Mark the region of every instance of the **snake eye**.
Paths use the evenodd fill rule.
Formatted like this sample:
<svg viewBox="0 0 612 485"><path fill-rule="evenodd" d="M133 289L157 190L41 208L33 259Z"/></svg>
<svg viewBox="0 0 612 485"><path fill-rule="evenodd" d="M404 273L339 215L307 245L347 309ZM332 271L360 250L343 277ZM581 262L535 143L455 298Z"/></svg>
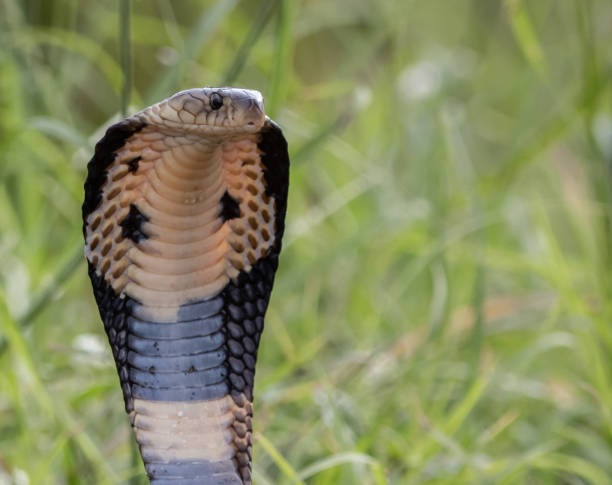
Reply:
<svg viewBox="0 0 612 485"><path fill-rule="evenodd" d="M216 93L212 93L210 97L210 106L213 110L217 110L221 108L223 105L223 98L220 94Z"/></svg>

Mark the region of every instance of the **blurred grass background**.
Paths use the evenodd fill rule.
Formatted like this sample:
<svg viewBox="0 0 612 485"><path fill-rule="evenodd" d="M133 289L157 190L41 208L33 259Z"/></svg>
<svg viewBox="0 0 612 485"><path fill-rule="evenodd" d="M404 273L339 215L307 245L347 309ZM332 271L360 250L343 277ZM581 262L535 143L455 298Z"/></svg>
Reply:
<svg viewBox="0 0 612 485"><path fill-rule="evenodd" d="M612 475L612 4L605 0L453 0L149 1L133 1L131 32L133 84L131 113L184 88L229 84L261 90L268 113L284 128L293 160L285 247L260 350L256 382L254 471L256 484L608 484ZM106 125L120 117L124 72L121 67L120 10L117 0L0 0L0 484L143 484L143 469L135 458L116 374L91 292L82 255L80 203L86 163Z"/></svg>

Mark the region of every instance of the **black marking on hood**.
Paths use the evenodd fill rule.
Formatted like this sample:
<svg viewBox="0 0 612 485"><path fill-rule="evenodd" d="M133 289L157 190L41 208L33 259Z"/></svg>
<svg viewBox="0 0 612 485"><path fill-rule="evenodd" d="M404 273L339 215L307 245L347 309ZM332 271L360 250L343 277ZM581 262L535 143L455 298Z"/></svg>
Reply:
<svg viewBox="0 0 612 485"><path fill-rule="evenodd" d="M127 162L128 168L129 173L134 173L138 170L139 162L142 158L143 157L139 156L132 159Z"/></svg>
<svg viewBox="0 0 612 485"><path fill-rule="evenodd" d="M87 165L88 173L84 186L85 194L84 201L82 206L83 228L83 234L85 235L86 220L88 215L96 209L100 203L102 188L107 179L107 169L114 162L116 151L120 149L131 136L144 128L146 123L130 120L124 120L108 128L104 136L96 145L94 155Z"/></svg>
<svg viewBox="0 0 612 485"><path fill-rule="evenodd" d="M221 206L221 211L220 215L224 222L232 219L240 217L240 210L238 201L231 196L227 191L227 189L220 200Z"/></svg>
<svg viewBox="0 0 612 485"><path fill-rule="evenodd" d="M134 243L138 243L142 239L147 239L148 235L142 230L142 224L148 221L149 219L146 215L142 214L137 206L132 203L128 214L119 224L122 228L122 237L131 239Z"/></svg>
<svg viewBox="0 0 612 485"><path fill-rule="evenodd" d="M275 223L276 227L275 244L278 253L280 250L281 239L284 232L284 223L287 205L287 198L289 182L289 166L290 164L288 152L287 143L279 126L271 120L267 119L260 133L260 140L258 144L258 148L262 153L262 162L264 166L263 172L266 195L274 197L276 205L275 208Z"/></svg>

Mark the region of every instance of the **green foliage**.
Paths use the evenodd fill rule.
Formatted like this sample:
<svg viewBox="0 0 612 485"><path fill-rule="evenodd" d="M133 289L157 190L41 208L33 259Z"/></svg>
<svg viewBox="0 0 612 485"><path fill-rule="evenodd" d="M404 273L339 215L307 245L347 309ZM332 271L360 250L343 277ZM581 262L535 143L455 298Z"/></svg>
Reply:
<svg viewBox="0 0 612 485"><path fill-rule="evenodd" d="M134 1L131 18L133 78L130 113L184 88L229 83L262 91L290 143L293 164L285 247L259 354L256 388L254 473L257 484L606 484L612 482L612 209L612 5L607 0L478 0L417 2L412 0L157 1ZM0 0L0 299L0 484L115 484L142 481L143 468L132 460L132 442L119 388L82 259L80 206L86 162L106 125L120 117L126 45L120 43L119 1Z"/></svg>

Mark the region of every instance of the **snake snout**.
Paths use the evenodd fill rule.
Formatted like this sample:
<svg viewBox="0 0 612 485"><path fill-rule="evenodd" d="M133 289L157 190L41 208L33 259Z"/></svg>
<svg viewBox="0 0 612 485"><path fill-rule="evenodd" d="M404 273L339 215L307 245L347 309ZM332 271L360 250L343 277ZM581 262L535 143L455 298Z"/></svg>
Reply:
<svg viewBox="0 0 612 485"><path fill-rule="evenodd" d="M262 96L258 91L252 90L241 90L232 94L232 101L237 111L241 116L243 125L261 127L265 120L264 104Z"/></svg>
<svg viewBox="0 0 612 485"><path fill-rule="evenodd" d="M258 128L262 126L265 120L265 115L262 103L258 103L255 101L251 100L247 109L245 113L245 123L250 126L257 126Z"/></svg>

